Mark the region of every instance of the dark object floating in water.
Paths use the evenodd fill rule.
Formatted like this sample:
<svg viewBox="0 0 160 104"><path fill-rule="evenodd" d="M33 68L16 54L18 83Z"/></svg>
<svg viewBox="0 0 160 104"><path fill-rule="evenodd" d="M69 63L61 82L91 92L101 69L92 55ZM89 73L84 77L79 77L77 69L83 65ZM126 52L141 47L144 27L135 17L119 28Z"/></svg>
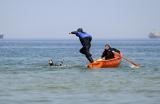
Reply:
<svg viewBox="0 0 160 104"><path fill-rule="evenodd" d="M52 59L49 59L48 62L49 65L52 66L62 66L63 62L62 60L61 63L57 64L59 63L54 63Z"/></svg>
<svg viewBox="0 0 160 104"><path fill-rule="evenodd" d="M160 38L160 32L152 32L149 34L149 38Z"/></svg>

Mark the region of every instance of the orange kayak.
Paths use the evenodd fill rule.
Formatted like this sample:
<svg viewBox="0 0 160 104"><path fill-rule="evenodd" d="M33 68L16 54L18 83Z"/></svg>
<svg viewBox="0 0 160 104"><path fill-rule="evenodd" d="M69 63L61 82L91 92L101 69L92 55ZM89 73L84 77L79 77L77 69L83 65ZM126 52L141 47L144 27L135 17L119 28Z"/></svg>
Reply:
<svg viewBox="0 0 160 104"><path fill-rule="evenodd" d="M88 64L88 66L86 67L91 68L114 68L119 66L121 62L122 58L122 52L121 54L115 53L114 52L114 56L115 58L107 60L101 59L97 60L92 63Z"/></svg>

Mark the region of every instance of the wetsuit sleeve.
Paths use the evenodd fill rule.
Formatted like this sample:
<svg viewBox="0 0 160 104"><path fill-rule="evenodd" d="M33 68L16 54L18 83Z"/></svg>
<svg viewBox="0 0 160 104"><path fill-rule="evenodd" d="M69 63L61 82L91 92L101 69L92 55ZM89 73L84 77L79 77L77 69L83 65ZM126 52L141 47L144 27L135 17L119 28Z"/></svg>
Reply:
<svg viewBox="0 0 160 104"><path fill-rule="evenodd" d="M105 52L106 54L105 50L104 50L101 56L101 58L104 58L105 56Z"/></svg>
<svg viewBox="0 0 160 104"><path fill-rule="evenodd" d="M79 37L79 33L76 31L72 31L71 34L75 34L78 38Z"/></svg>
<svg viewBox="0 0 160 104"><path fill-rule="evenodd" d="M75 34L75 35L79 33L76 31L72 31L71 34Z"/></svg>

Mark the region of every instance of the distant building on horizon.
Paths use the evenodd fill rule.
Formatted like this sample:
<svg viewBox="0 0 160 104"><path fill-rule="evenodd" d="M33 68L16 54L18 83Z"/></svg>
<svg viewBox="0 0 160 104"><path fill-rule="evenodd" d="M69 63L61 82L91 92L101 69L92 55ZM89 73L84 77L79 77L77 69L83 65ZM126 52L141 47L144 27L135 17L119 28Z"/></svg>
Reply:
<svg viewBox="0 0 160 104"><path fill-rule="evenodd" d="M160 32L152 32L150 33L149 34L149 38L160 38Z"/></svg>
<svg viewBox="0 0 160 104"><path fill-rule="evenodd" d="M0 39L3 39L4 37L4 35L2 34L0 34Z"/></svg>

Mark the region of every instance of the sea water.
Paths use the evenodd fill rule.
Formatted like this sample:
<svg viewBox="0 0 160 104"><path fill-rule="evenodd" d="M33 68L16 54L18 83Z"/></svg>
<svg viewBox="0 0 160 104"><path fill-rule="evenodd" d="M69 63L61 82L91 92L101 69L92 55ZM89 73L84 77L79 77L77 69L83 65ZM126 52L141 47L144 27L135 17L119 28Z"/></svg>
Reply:
<svg viewBox="0 0 160 104"><path fill-rule="evenodd" d="M109 68L89 70L86 67L88 63L87 59L83 55L78 52L81 47L79 40L1 40L0 43L0 104L159 104L160 100L160 40L96 40L92 41L91 53L94 59L99 58L102 54L105 43L109 43L113 47L118 49L122 52L124 56L133 61L142 65L140 68L136 69L131 68L129 64L124 60L123 60L118 68ZM47 61L51 58L54 62L59 63L63 61L63 66L49 66Z"/></svg>

